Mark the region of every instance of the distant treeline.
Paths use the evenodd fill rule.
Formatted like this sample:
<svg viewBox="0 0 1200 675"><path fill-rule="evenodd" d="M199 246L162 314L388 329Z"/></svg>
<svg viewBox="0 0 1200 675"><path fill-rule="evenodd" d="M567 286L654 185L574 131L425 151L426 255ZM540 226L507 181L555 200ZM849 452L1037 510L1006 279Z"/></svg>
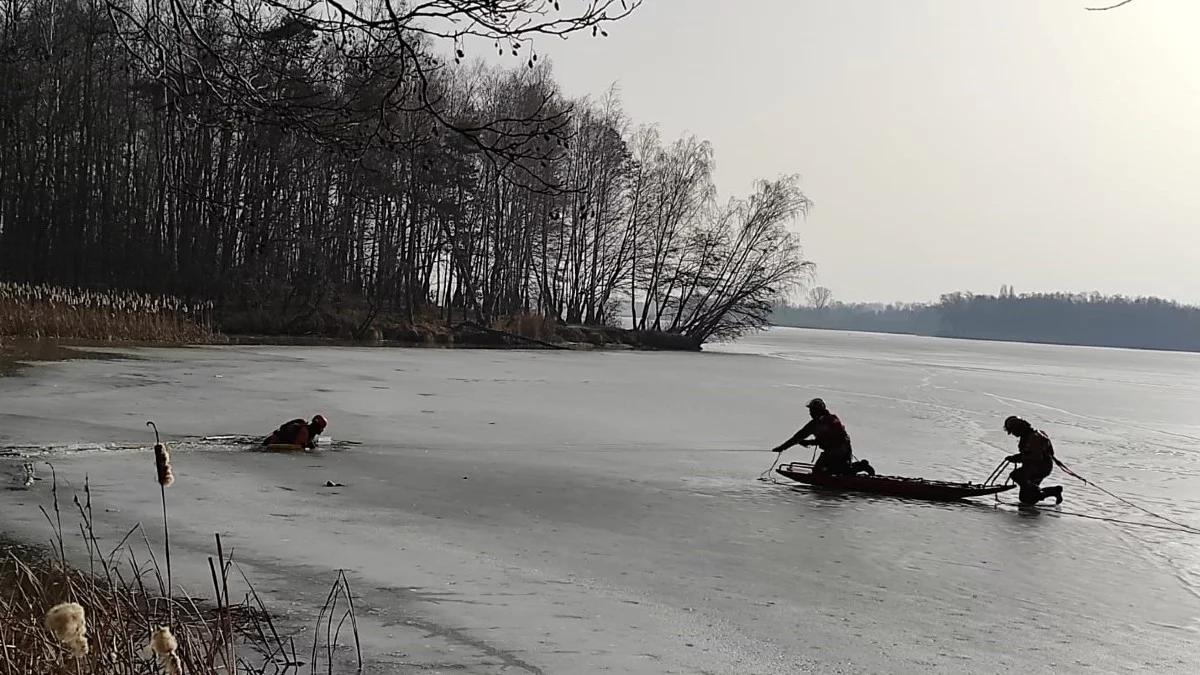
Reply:
<svg viewBox="0 0 1200 675"><path fill-rule="evenodd" d="M1200 308L1154 297L1105 296L1098 293L1076 294L1071 293L978 295L962 292L943 295L936 304L850 304L834 302L824 307L779 306L772 316L774 325L829 329L897 333L959 338L1188 351L1200 351Z"/></svg>

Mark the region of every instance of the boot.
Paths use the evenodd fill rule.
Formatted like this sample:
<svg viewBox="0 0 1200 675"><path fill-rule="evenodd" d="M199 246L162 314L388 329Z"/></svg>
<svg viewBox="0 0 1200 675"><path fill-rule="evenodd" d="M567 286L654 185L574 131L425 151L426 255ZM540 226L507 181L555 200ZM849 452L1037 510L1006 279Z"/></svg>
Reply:
<svg viewBox="0 0 1200 675"><path fill-rule="evenodd" d="M1056 505L1062 504L1063 499L1062 495L1063 491L1063 486L1053 486L1042 489L1042 498L1053 497Z"/></svg>

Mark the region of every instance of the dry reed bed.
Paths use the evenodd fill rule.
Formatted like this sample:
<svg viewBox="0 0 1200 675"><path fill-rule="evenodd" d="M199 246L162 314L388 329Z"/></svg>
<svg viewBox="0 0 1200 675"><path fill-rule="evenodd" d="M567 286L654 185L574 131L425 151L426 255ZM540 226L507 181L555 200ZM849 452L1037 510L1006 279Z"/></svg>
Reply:
<svg viewBox="0 0 1200 675"><path fill-rule="evenodd" d="M52 481L53 508L41 509L54 534L54 549L37 556L12 554L0 562L0 675L236 675L291 675L361 671L362 665L352 593L346 576L340 571L315 622L307 650L298 651L296 638L278 627L254 588L216 536L215 557L208 556L212 597L208 600L176 595L172 587L166 490L175 479L166 445L160 442L154 447L158 486L163 498L163 563L140 523L108 551L95 536L90 488L85 480L83 495L73 494L70 505L77 523L71 536L64 527L56 475ZM65 542L68 536L79 537L87 551L87 570L68 565ZM230 585L242 587L241 599L231 596Z"/></svg>
<svg viewBox="0 0 1200 675"><path fill-rule="evenodd" d="M205 342L213 337L212 302L188 303L174 296L152 295L123 291L96 291L49 286L0 282L0 336L10 337L75 339L101 341L135 341L177 343Z"/></svg>

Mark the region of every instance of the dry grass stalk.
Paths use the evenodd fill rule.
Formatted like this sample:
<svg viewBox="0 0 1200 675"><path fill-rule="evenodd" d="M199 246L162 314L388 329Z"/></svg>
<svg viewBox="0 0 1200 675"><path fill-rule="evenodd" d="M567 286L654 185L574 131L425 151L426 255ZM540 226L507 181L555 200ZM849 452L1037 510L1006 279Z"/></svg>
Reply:
<svg viewBox="0 0 1200 675"><path fill-rule="evenodd" d="M170 461L170 454L166 447L161 441L157 427L153 421L147 421L147 425L154 430L156 443L154 447L155 460L157 481L159 485L161 498L167 578L167 596L170 615L173 621L174 612L173 591L173 582L169 533L169 526L166 493L165 489L174 483L174 476Z"/></svg>
<svg viewBox="0 0 1200 675"><path fill-rule="evenodd" d="M348 625L361 673L362 661L352 593L345 573L340 574L319 614L312 638L312 663L299 659L294 637L280 631L247 576L237 569L246 587L243 601L231 603L230 572L236 569L217 536L217 560L211 559L213 602L184 597L176 604L143 531L150 563L140 561L129 541L142 527L132 528L111 551L102 546L94 531L90 488L85 480L85 501L73 498L81 520L78 531L89 557L88 574L68 566L55 472L51 469L54 516L42 509L55 535L53 557L0 558L0 675L149 675L144 657L152 657L165 675L299 675L304 672L334 672L335 655L343 645L343 631ZM65 646L75 658L64 663L61 646ZM166 488L160 480L160 495ZM164 604L161 591L168 593ZM144 639L152 634L150 645Z"/></svg>
<svg viewBox="0 0 1200 675"><path fill-rule="evenodd" d="M94 291L51 286L0 282L0 334L11 337L75 339L101 341L138 341L172 343L206 342L212 338L212 303L188 303L173 296L158 296L122 291Z"/></svg>
<svg viewBox="0 0 1200 675"><path fill-rule="evenodd" d="M149 675L151 666L164 674L211 675L299 675L310 672L312 664L298 655L294 637L277 627L252 584L243 573L245 600L230 604L230 573L241 574L221 550L215 555L212 603L183 597L178 605L168 637L158 631L171 621L161 597L152 591L161 572L157 565L140 562L129 542L137 530L131 530L112 551L103 550L87 523L82 528L83 540L96 557L95 575L63 567L56 558L0 559L0 675ZM354 627L351 599L344 576L340 575L330 601L321 611L321 621L311 634L314 645L321 644L320 653L329 654L344 641L338 634L342 624ZM62 646L78 657L64 663ZM338 620L332 631L328 620L336 612ZM82 652L81 629L90 648ZM66 602L81 609L57 609ZM235 645L243 645L245 654L235 654ZM326 672L327 664L322 663L318 672ZM81 607L88 607L85 623ZM144 662L146 658L156 659L153 665ZM359 643L356 628L352 642ZM174 658L160 658L173 652Z"/></svg>

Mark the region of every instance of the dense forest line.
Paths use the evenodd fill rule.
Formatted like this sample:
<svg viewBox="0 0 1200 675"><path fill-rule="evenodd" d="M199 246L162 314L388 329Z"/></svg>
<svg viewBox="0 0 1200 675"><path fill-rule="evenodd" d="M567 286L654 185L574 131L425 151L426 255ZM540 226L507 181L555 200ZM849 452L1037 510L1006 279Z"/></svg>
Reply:
<svg viewBox="0 0 1200 675"><path fill-rule="evenodd" d="M497 322L530 315L559 324L629 324L640 330L679 333L699 343L762 326L783 293L803 279L809 267L788 224L810 206L793 177L761 181L746 198L720 202L714 192L712 147L694 136L671 140L627 118L614 94L574 101L563 96L536 38L578 34L599 39L639 3L590 0L574 11L545 0L378 2L350 9L338 3L318 3L314 9L268 0L185 0L162 3L127 0L0 0L0 280L86 289L121 289L216 303L217 323L232 331L368 335L387 322ZM468 53L485 49L513 58L517 67L489 66Z"/></svg>
<svg viewBox="0 0 1200 675"><path fill-rule="evenodd" d="M772 321L777 325L829 329L898 333L960 338L1187 351L1200 351L1200 308L1152 297L1133 298L1089 293L1016 294L1006 291L998 295L946 294L935 304L846 304L825 300L805 306L780 306L773 312Z"/></svg>

